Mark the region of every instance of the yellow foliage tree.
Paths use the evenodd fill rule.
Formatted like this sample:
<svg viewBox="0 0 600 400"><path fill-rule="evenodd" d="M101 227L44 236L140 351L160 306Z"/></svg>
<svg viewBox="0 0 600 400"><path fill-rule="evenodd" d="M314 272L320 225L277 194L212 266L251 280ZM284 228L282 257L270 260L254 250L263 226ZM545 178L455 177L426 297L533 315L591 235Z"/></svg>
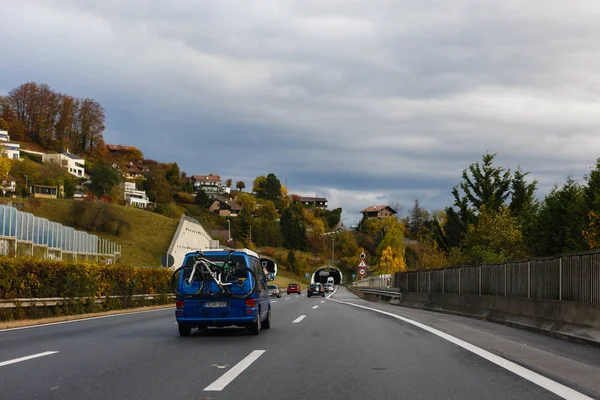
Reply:
<svg viewBox="0 0 600 400"><path fill-rule="evenodd" d="M416 249L417 253L417 270L434 269L438 269L446 267L449 264L445 252L440 249L436 241L422 236L419 241L419 245Z"/></svg>
<svg viewBox="0 0 600 400"><path fill-rule="evenodd" d="M11 160L7 157L4 145L0 145L0 182L7 179L12 167L12 163Z"/></svg>
<svg viewBox="0 0 600 400"><path fill-rule="evenodd" d="M405 248L403 243L404 231L404 227L397 219L389 217L391 218L385 218L382 222L382 229L384 230L385 234L381 242L378 247L377 252L379 256L379 265L377 269L378 273L392 273L406 270L405 253Z"/></svg>
<svg viewBox="0 0 600 400"><path fill-rule="evenodd" d="M587 228L582 232L583 236L588 243L589 249L594 249L600 247L600 216L593 211L588 212L588 221Z"/></svg>

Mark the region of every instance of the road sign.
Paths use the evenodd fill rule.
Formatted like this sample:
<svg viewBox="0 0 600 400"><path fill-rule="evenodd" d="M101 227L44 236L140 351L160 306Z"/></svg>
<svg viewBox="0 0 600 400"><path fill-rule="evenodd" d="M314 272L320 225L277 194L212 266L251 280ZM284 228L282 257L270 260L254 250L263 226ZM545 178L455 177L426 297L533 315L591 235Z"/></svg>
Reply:
<svg viewBox="0 0 600 400"><path fill-rule="evenodd" d="M359 267L358 270L358 274L362 276L366 275L366 268L363 267Z"/></svg>
<svg viewBox="0 0 600 400"><path fill-rule="evenodd" d="M308 273L307 274L306 272L305 277L307 280L310 276L310 274Z"/></svg>
<svg viewBox="0 0 600 400"><path fill-rule="evenodd" d="M360 258L364 260L366 256L365 257L365 253L361 253L360 256Z"/></svg>
<svg viewBox="0 0 600 400"><path fill-rule="evenodd" d="M352 279L354 280L356 278L356 274L352 274Z"/></svg>
<svg viewBox="0 0 600 400"><path fill-rule="evenodd" d="M359 264L359 267L366 268L367 268L367 266L364 260L361 260Z"/></svg>

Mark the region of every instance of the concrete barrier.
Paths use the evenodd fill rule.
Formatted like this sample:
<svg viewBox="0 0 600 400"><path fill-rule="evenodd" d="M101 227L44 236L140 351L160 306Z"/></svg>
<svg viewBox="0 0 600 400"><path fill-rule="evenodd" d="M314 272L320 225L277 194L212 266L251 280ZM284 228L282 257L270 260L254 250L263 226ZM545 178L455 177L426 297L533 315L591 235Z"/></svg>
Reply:
<svg viewBox="0 0 600 400"><path fill-rule="evenodd" d="M392 303L402 306L478 318L509 325L574 341L589 344L600 347L600 305L587 303L563 301L530 299L512 297L459 294L420 293L404 292L399 301ZM372 296L366 295L366 299L373 300L380 299L384 296ZM353 288L354 293L363 288Z"/></svg>

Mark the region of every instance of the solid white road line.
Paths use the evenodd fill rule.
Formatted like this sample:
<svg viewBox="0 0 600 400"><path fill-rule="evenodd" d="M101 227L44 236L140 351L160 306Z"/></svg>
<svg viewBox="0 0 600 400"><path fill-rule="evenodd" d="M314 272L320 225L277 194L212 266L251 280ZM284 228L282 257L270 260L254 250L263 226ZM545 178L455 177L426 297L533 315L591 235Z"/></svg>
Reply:
<svg viewBox="0 0 600 400"><path fill-rule="evenodd" d="M336 286L333 292L334 293L332 293L326 297L328 298L326 299L329 299L337 292L338 288L338 286Z"/></svg>
<svg viewBox="0 0 600 400"><path fill-rule="evenodd" d="M306 316L307 315L302 315L300 316L292 322L294 323L298 323L302 321Z"/></svg>
<svg viewBox="0 0 600 400"><path fill-rule="evenodd" d="M592 400L592 398L587 396L557 382L552 380L492 353L467 342L421 323L392 313L356 304L338 300L332 299L332 301L372 311L392 317L420 328L446 340L491 362L533 383L565 399L571 399Z"/></svg>
<svg viewBox="0 0 600 400"><path fill-rule="evenodd" d="M204 391L221 391L263 354L266 350L255 350L226 372L219 378L211 384L204 389Z"/></svg>
<svg viewBox="0 0 600 400"><path fill-rule="evenodd" d="M10 360L2 362L0 362L0 367L20 362L29 360L58 353L58 351L48 351L46 352L40 353L27 356Z"/></svg>
<svg viewBox="0 0 600 400"><path fill-rule="evenodd" d="M324 303L324 301L319 302L322 303Z"/></svg>
<svg viewBox="0 0 600 400"><path fill-rule="evenodd" d="M73 320L42 324L26 326L22 327L10 328L0 330L0 333L11 331L27 329L43 327L64 324L72 323L81 322L100 319L117 317L124 316L146 313L162 311L171 311L175 308L164 308L162 309L149 310L143 311L131 312L127 313L127 312L102 316L84 318Z"/></svg>
<svg viewBox="0 0 600 400"><path fill-rule="evenodd" d="M311 308L314 309L315 309L319 307L320 306L316 305Z"/></svg>

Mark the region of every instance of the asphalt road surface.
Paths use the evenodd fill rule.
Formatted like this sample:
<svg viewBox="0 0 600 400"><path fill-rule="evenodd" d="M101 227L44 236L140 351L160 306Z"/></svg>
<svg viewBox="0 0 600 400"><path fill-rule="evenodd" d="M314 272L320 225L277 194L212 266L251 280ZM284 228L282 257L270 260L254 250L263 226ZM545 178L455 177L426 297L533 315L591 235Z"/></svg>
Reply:
<svg viewBox="0 0 600 400"><path fill-rule="evenodd" d="M273 301L273 321L271 330L263 330L259 336L250 336L242 329L211 329L201 332L194 330L191 337L183 338L178 335L173 309L161 310L22 329L0 331L0 398L4 400L23 399L166 399L170 400L221 399L504 399L600 398L600 349L571 343L488 322L364 301L341 288L329 298L289 295Z"/></svg>

